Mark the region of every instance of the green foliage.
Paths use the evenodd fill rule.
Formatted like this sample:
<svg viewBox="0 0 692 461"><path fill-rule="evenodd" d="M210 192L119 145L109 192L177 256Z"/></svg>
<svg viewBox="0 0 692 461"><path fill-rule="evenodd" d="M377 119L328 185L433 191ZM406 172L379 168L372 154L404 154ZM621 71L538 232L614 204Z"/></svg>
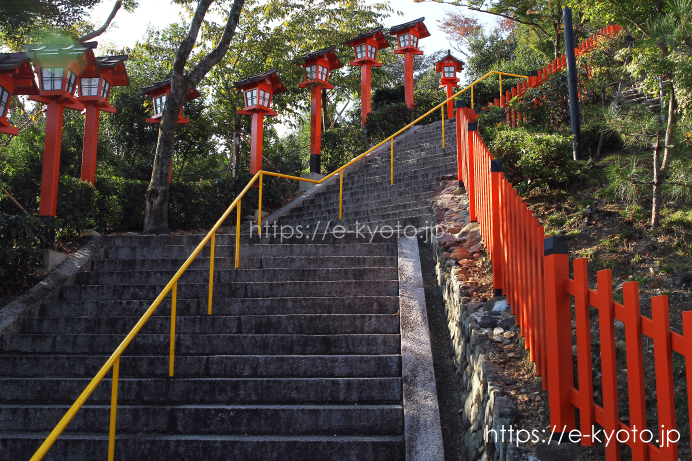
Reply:
<svg viewBox="0 0 692 461"><path fill-rule="evenodd" d="M58 235L78 233L91 225L93 220L95 209L95 200L96 190L91 184L69 176L61 176L59 184L56 216L59 220Z"/></svg>
<svg viewBox="0 0 692 461"><path fill-rule="evenodd" d="M96 175L96 209L94 219L95 229L101 232L124 231L139 231L143 228L144 205L143 198L149 182L130 179Z"/></svg>
<svg viewBox="0 0 692 461"><path fill-rule="evenodd" d="M322 171L326 173L331 173L367 149L366 139L360 126L355 124L339 126L322 134ZM375 111L379 114L382 110Z"/></svg>
<svg viewBox="0 0 692 461"><path fill-rule="evenodd" d="M37 218L29 214L11 215L2 213L0 217L0 294L10 293L16 291L21 290L30 284L33 273L42 264L42 249L48 234L47 229Z"/></svg>

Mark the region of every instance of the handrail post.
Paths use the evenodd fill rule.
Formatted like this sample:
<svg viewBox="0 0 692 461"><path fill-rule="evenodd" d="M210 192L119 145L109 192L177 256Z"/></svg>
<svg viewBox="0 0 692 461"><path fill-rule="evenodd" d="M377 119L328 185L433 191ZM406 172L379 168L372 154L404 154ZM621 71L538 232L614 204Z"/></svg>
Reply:
<svg viewBox="0 0 692 461"><path fill-rule="evenodd" d="M467 166L468 183L466 186L467 193L469 198L469 216L470 222L478 222L477 214L475 182L475 170L474 147L474 140L477 133L477 123L475 122L468 122L467 129L467 142L466 147L468 167Z"/></svg>
<svg viewBox="0 0 692 461"><path fill-rule="evenodd" d="M108 461L114 461L114 451L116 426L117 406L118 391L119 369L120 356L115 361L112 368L113 375L112 378L111 405L110 419L109 436Z"/></svg>
<svg viewBox="0 0 692 461"><path fill-rule="evenodd" d="M241 211L241 199L238 199L237 206L236 234L235 263L235 269L239 268L240 252L240 245Z"/></svg>
<svg viewBox="0 0 692 461"><path fill-rule="evenodd" d="M261 238L262 215L262 210L263 188L263 174L264 173L260 172L259 181L259 190L258 213L258 234Z"/></svg>
<svg viewBox="0 0 692 461"><path fill-rule="evenodd" d="M340 176L340 182L339 203L339 220L343 219L342 218L343 200L343 182L345 170L343 169L342 169L339 176Z"/></svg>
<svg viewBox="0 0 692 461"><path fill-rule="evenodd" d="M215 249L215 232L213 232L211 236L210 245L210 266L209 281L208 304L208 315L212 315L213 286L214 284L214 271Z"/></svg>
<svg viewBox="0 0 692 461"><path fill-rule="evenodd" d="M493 282L494 296L502 296L504 271L502 256L503 250L502 246L501 217L503 205L500 200L500 188L502 187L503 171L503 165L502 160L490 160L490 179L491 217L492 247Z"/></svg>
<svg viewBox="0 0 692 461"><path fill-rule="evenodd" d="M392 136L391 143L390 164L390 185L394 185L394 139Z"/></svg>
<svg viewBox="0 0 692 461"><path fill-rule="evenodd" d="M570 295L567 291L567 281L569 277L569 263L567 238L563 236L547 237L544 241L544 266L547 352L549 404L550 408L551 428L558 432L569 431L573 429L575 424L575 411L570 400L570 390L573 386L573 369Z"/></svg>
<svg viewBox="0 0 692 461"><path fill-rule="evenodd" d="M172 377L174 376L175 342L175 337L176 323L177 313L176 315L177 307L177 281L175 281L171 290L172 295L171 308L171 315L170 338L169 365L169 376Z"/></svg>
<svg viewBox="0 0 692 461"><path fill-rule="evenodd" d="M442 147L444 150L446 146L445 139L445 124L444 119L445 121L444 105L442 105L441 108L441 118L442 138Z"/></svg>

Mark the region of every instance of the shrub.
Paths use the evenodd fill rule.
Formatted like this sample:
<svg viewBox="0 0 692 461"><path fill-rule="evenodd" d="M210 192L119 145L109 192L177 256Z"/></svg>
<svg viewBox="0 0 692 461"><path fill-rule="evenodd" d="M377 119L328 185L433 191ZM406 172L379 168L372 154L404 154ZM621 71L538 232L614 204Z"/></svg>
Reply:
<svg viewBox="0 0 692 461"><path fill-rule="evenodd" d="M96 198L94 222L95 227L99 232L112 231L139 231L143 228L144 206L144 198L149 182L116 177L96 176Z"/></svg>
<svg viewBox="0 0 692 461"><path fill-rule="evenodd" d="M57 209L56 213L58 220L58 235L67 234L78 233L92 225L95 214L95 202L96 190L92 184L69 176L62 176L59 183Z"/></svg>
<svg viewBox="0 0 692 461"><path fill-rule="evenodd" d="M5 214L0 214L0 293L8 293L20 290L28 286L33 273L42 264L42 249L47 240L48 230L39 219L30 214L13 215Z"/></svg>

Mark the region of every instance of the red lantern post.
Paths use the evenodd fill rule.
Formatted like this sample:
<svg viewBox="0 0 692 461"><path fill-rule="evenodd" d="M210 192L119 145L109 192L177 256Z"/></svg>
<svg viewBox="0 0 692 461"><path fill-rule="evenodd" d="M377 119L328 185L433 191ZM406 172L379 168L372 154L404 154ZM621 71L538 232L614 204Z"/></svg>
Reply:
<svg viewBox="0 0 692 461"><path fill-rule="evenodd" d="M446 88L447 98L453 97L454 88L458 88L460 79L456 76L457 73L462 71L464 62L452 56L450 51L448 51L448 55L436 63L436 72L442 73L440 88ZM447 112L449 119L454 118L454 100L448 101Z"/></svg>
<svg viewBox="0 0 692 461"><path fill-rule="evenodd" d="M274 116L278 115L275 111L271 110L270 106L274 95L287 91L276 74L277 68L272 70L235 82L235 87L238 91L242 91L244 96L245 108L237 112L242 115L252 115L251 130L251 173L253 175L262 169L263 133L263 120L265 116Z"/></svg>
<svg viewBox="0 0 692 461"><path fill-rule="evenodd" d="M115 113L116 109L109 104L108 100L112 86L124 86L130 84L124 64L127 55L122 56L115 56L99 57L89 62L82 72L79 77L79 95L76 99L86 107L85 116L85 126L81 175L81 180L95 184L96 163L99 122L99 112Z"/></svg>
<svg viewBox="0 0 692 461"><path fill-rule="evenodd" d="M142 89L139 94L153 98L154 114L152 117L146 119L146 123L156 124L160 124L167 97L171 90L172 86L170 79L165 81L158 82L151 86ZM185 101L196 99L202 95L195 89L191 89ZM177 120L177 124L188 124L190 121L182 116L182 107ZM172 178L172 162L169 174L169 183L171 182Z"/></svg>
<svg viewBox="0 0 692 461"><path fill-rule="evenodd" d="M382 32L383 28L378 28L359 35L352 40L344 43L347 46L353 46L356 59L348 64L351 66L361 66L361 101L362 125L366 124L368 114L371 112L371 67L380 67L383 65L377 61L377 52L381 49L389 47L388 43Z"/></svg>
<svg viewBox="0 0 692 461"><path fill-rule="evenodd" d="M12 126L7 118L7 114L11 99L13 95L38 95L39 91L34 76L34 72L31 63L31 53L0 53L0 133L14 135L18 135L18 128Z"/></svg>
<svg viewBox="0 0 692 461"><path fill-rule="evenodd" d="M338 59L334 51L335 45L316 52L300 57L299 61L303 63L298 65L306 70L305 81L298 86L301 88L311 88L311 136L310 159L310 170L311 176L319 175L321 168L321 160L322 104L322 89L334 89L333 85L329 84L328 79L331 71L341 68L343 65ZM318 179L314 177L311 179Z"/></svg>
<svg viewBox="0 0 692 461"><path fill-rule="evenodd" d="M43 166L39 215L56 217L59 176L60 152L61 147L64 107L82 111L85 106L75 98L74 94L79 76L89 61L93 61L93 50L97 45L96 41L76 44L60 45L25 45L26 50L33 53L33 61L40 78L39 95L33 95L28 98L43 103L47 105L46 116L46 131L44 147Z"/></svg>
<svg viewBox="0 0 692 461"><path fill-rule="evenodd" d="M414 55L421 55L424 53L418 49L419 40L431 36L423 22L426 18L420 18L413 21L390 28L389 34L397 37L399 48L393 51L397 54L403 54L405 59L405 99L406 105L413 110L414 104L413 58Z"/></svg>

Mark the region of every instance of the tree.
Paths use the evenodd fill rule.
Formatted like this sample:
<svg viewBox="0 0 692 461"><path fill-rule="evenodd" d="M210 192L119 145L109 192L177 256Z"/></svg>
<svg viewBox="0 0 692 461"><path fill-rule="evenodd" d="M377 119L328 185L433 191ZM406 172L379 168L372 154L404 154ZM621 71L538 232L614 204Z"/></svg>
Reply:
<svg viewBox="0 0 692 461"><path fill-rule="evenodd" d="M212 68L219 63L226 53L238 25L245 0L234 0L221 37L215 48L200 60L190 71L186 72L189 57L197 41L199 32L207 12L213 0L199 0L186 37L182 41L175 55L173 64L171 82L172 86L164 107L158 139L151 180L146 193L145 202L144 233L168 233L168 210L169 186L168 182L174 147L178 115L190 90L196 87Z"/></svg>

